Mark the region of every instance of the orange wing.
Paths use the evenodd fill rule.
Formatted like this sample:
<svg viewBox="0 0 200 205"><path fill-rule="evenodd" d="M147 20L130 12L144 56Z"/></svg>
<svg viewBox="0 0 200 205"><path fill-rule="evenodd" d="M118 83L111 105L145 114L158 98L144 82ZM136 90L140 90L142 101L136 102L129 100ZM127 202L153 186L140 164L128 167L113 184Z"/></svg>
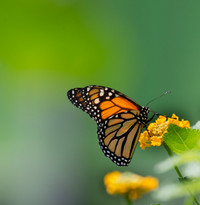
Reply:
<svg viewBox="0 0 200 205"><path fill-rule="evenodd" d="M89 114L98 123L106 119L115 114L119 114L119 113L131 110L140 110L141 106L123 94L113 89L101 86L88 86L84 88L78 88L72 89L67 93L68 97L72 103L76 106Z"/></svg>

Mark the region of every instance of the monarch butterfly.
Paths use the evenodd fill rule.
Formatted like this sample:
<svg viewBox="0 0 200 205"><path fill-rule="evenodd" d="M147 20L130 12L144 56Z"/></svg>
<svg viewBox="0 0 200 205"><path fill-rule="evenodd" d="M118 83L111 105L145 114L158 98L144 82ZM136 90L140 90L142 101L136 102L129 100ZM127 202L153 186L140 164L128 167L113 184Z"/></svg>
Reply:
<svg viewBox="0 0 200 205"><path fill-rule="evenodd" d="M67 95L70 101L77 107L89 114L91 118L95 120L97 124L97 132L99 141L99 145L106 157L110 158L113 162L119 166L127 166L130 162L137 144L139 137L144 126L146 126L146 123L152 119L148 120L149 107L145 106L141 106L123 94L113 89L107 87L94 85L91 85L84 88L75 88L68 91Z"/></svg>

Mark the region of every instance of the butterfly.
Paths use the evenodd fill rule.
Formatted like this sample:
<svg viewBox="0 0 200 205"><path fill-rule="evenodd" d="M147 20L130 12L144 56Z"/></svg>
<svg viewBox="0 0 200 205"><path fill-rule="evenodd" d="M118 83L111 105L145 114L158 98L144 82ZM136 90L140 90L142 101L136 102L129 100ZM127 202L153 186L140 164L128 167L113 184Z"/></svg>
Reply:
<svg viewBox="0 0 200 205"><path fill-rule="evenodd" d="M143 128L149 120L148 121L149 106L141 106L131 99L125 95L111 88L105 87L103 86L91 85L83 88L75 88L68 91L67 95L72 104L81 109L85 112L89 114L92 119L96 121L97 125L97 131L99 142L100 147L106 157L110 158L113 162L119 166L128 166L131 160L138 141Z"/></svg>

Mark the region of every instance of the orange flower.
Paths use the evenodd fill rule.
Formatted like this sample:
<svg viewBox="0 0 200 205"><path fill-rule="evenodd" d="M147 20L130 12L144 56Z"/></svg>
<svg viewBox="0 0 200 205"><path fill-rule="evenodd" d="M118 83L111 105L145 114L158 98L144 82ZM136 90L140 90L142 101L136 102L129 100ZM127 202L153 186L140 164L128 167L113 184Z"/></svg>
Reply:
<svg viewBox="0 0 200 205"><path fill-rule="evenodd" d="M134 200L140 198L142 194L153 190L157 188L158 186L158 181L157 179L150 176L144 177L137 175L133 173L128 172L120 173L119 171L115 171L105 175L104 179L104 183L106 188L107 193L111 194L112 195L118 194L121 195L126 195L130 198L128 199Z"/></svg>
<svg viewBox="0 0 200 205"><path fill-rule="evenodd" d="M167 133L168 126L171 124L174 124L180 127L185 128L190 128L190 124L188 120L183 120L179 121L179 117L178 117L174 114L173 113L172 117L167 119L165 116L159 116L155 123L150 123L150 124L147 129L148 131L149 132L145 131L142 133L141 134L139 139L140 145L141 148L144 149L147 147L155 146L159 146L161 145L163 141L163 137L165 133Z"/></svg>

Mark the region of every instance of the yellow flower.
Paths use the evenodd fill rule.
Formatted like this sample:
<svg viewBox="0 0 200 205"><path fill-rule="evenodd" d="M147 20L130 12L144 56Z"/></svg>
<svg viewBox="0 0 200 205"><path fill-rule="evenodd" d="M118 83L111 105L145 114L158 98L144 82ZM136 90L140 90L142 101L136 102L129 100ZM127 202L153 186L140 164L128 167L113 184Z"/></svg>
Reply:
<svg viewBox="0 0 200 205"><path fill-rule="evenodd" d="M144 177L137 175L133 173L129 172L120 173L119 171L115 171L105 175L104 179L104 183L106 188L107 193L111 194L112 195L118 194L121 195L126 195L132 200L137 199L142 196L141 195L145 193L153 190L157 188L158 186L158 181L157 179L150 176Z"/></svg>
<svg viewBox="0 0 200 205"><path fill-rule="evenodd" d="M161 145L163 141L163 137L165 133L167 133L168 126L171 124L174 124L180 127L185 128L190 128L190 124L188 120L183 120L179 121L179 117L178 117L174 114L173 113L172 117L167 119L165 116L159 116L155 123L151 123L147 128L148 132L146 131L142 132L139 139L140 145L141 148L144 149L147 147L155 146L159 146Z"/></svg>

